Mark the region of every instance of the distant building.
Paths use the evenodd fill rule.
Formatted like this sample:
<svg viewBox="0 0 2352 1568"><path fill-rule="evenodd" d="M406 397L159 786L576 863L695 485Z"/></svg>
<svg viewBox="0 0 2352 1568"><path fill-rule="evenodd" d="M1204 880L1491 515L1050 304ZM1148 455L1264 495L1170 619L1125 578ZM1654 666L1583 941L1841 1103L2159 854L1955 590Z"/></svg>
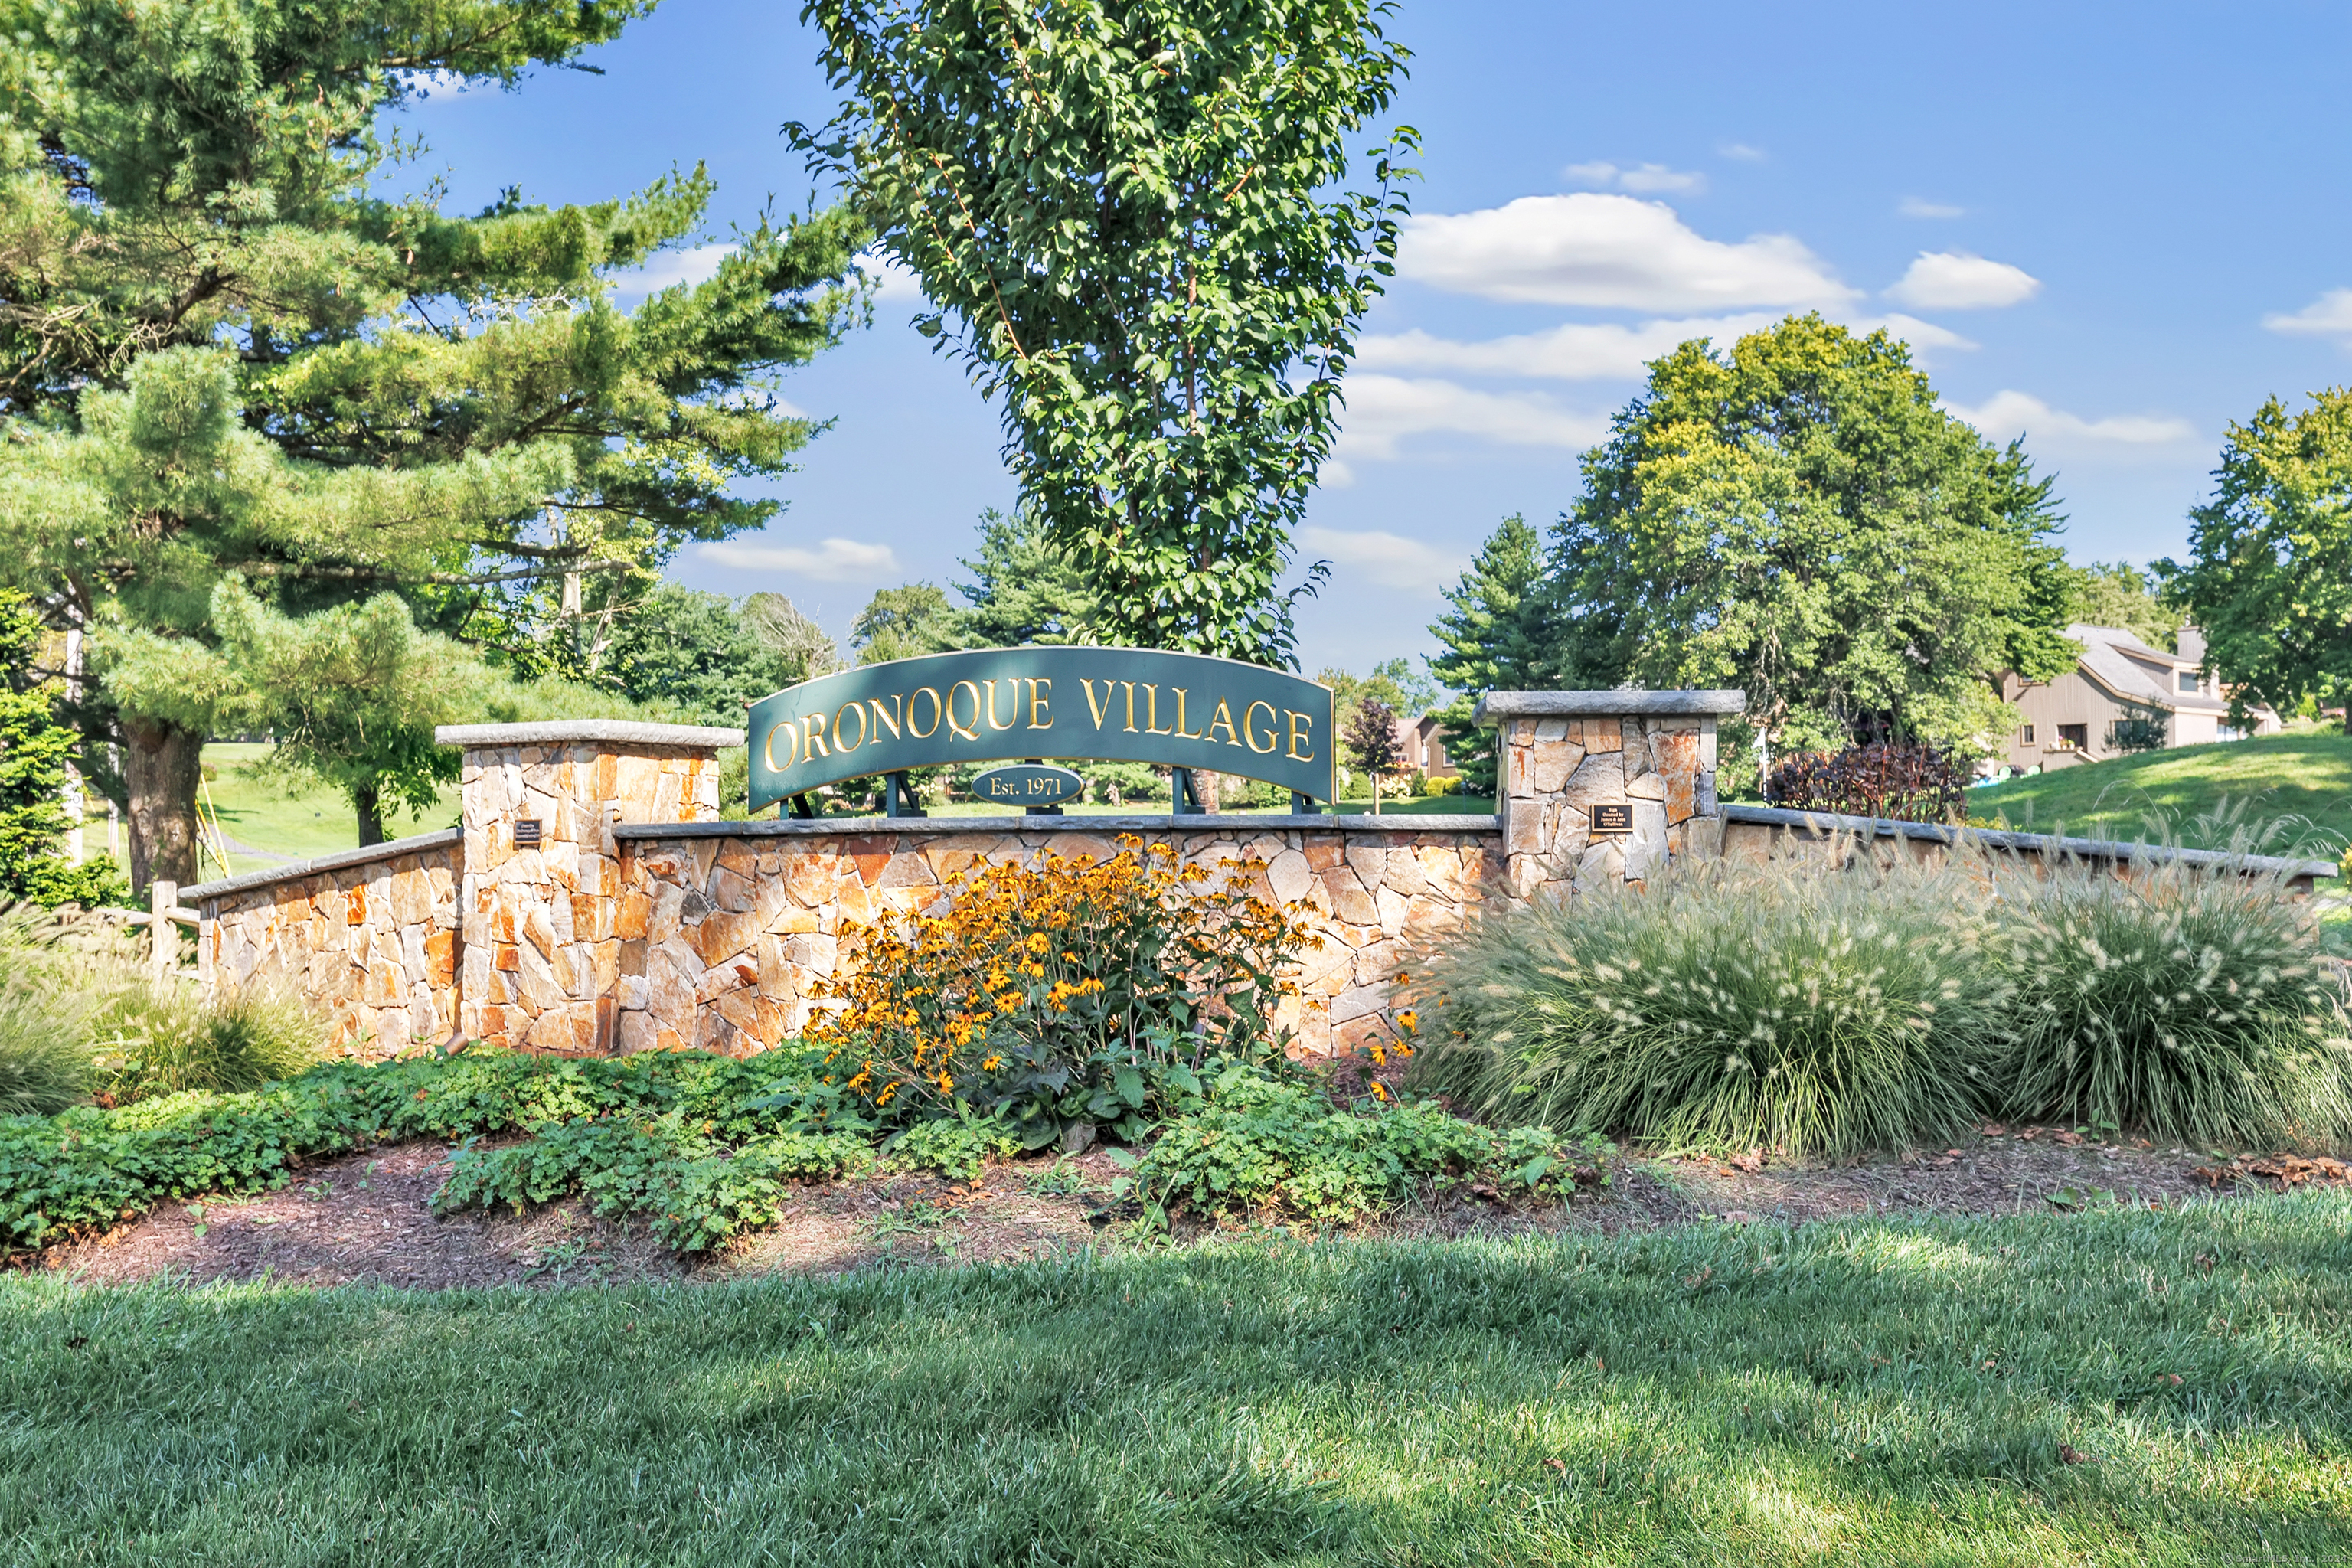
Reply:
<svg viewBox="0 0 2352 1568"><path fill-rule="evenodd" d="M2153 748L2145 742L2159 735L2161 747L2172 747L2237 739L2242 732L2229 724L2229 699L2216 682L2200 673L2206 646L2196 628L2182 627L2178 655L2151 648L2126 631L2076 624L2066 628L2066 635L2083 646L2075 668L2047 684L2032 684L2012 674L2005 679L2004 693L2015 718L2006 750L2006 763L2019 772L2065 766ZM2273 733L2282 726L2275 712L2258 707L2251 733Z"/></svg>
<svg viewBox="0 0 2352 1568"><path fill-rule="evenodd" d="M1400 717L1396 724L1396 732L1407 771L1417 771L1428 777L1454 776L1459 771L1451 763L1440 736L1444 722L1436 714L1428 714L1415 720Z"/></svg>

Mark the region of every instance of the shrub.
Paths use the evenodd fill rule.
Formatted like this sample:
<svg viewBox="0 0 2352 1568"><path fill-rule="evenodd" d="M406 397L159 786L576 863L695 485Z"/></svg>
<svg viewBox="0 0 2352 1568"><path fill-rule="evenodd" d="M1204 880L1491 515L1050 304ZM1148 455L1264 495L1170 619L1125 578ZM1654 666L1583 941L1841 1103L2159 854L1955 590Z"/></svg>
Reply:
<svg viewBox="0 0 2352 1568"><path fill-rule="evenodd" d="M1213 1077L1204 1107L1173 1121L1140 1157L1128 1155L1136 1191L1160 1210L1180 1203L1203 1214L1274 1208L1325 1222L1345 1222L1402 1203L1424 1183L1487 1172L1498 1187L1552 1194L1574 1184L1574 1152L1549 1132L1526 1128L1499 1135L1453 1116L1433 1101L1370 1102L1353 1109L1338 1105L1311 1087L1231 1063Z"/></svg>
<svg viewBox="0 0 2352 1568"><path fill-rule="evenodd" d="M1285 973L1310 937L1298 906L1282 907L1262 894L1264 860L1227 858L1213 868L1181 863L1172 848L1128 837L1109 861L1042 855L1034 866L979 864L947 879L945 912L897 914L847 933L856 944L856 965L818 984L817 999L841 1005L812 1023L807 1037L824 1047L842 1083L884 1114L914 1119L973 1112L1002 1117L1024 1147L1044 1147L1072 1122L1113 1122L1129 1141L1199 1089L1194 1069L1209 1055L1280 1061L1287 1041L1275 1013L1297 986Z"/></svg>
<svg viewBox="0 0 2352 1568"><path fill-rule="evenodd" d="M1964 814L1968 776L1951 753L1931 747L1875 743L1832 752L1801 752L1783 758L1770 772L1766 795L1770 805L1794 809L1875 817L1931 822L1958 821Z"/></svg>
<svg viewBox="0 0 2352 1568"><path fill-rule="evenodd" d="M1853 857L1834 847L1829 855L1767 863L1680 859L1642 889L1618 888L1496 911L1430 955L1404 987L1423 1016L1423 1050L1407 1082L1445 1091L1490 1120L1533 1120L1567 1131L1618 1131L1676 1145L1777 1147L1798 1152L1844 1152L1943 1136L1970 1122L1990 1089L1989 1070L2002 1047L2011 986L1992 955L1988 888L1961 867L1931 868Z"/></svg>
<svg viewBox="0 0 2352 1568"><path fill-rule="evenodd" d="M2094 868L2060 866L2043 879L2011 878L2003 902L2007 959L2016 984L2014 1045L2001 1073L2009 1113L2129 1127L2204 1146L2340 1142L2352 1137L2352 1058L2342 981L2331 977L2317 910L2289 896L2276 877L2247 874L2243 865L2198 867L2172 861L2125 880Z"/></svg>

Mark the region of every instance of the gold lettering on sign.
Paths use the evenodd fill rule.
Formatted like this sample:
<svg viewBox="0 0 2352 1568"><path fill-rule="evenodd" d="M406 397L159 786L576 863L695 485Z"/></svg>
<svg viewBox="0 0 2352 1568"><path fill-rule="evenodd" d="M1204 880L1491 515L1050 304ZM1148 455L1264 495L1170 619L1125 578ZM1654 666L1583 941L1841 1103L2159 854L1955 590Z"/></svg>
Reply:
<svg viewBox="0 0 2352 1568"><path fill-rule="evenodd" d="M946 724L954 735L976 742L980 739L978 731L982 699L979 687L971 680L957 681L948 691L946 707ZM969 690L972 698L972 716L968 725L958 721L953 710L955 694Z"/></svg>
<svg viewBox="0 0 2352 1568"><path fill-rule="evenodd" d="M798 756L799 743L799 731L792 721L785 721L771 726L763 744L763 752L767 767L773 772L782 772L793 766ZM788 756L781 764L773 756L773 742L779 732L785 734L788 740Z"/></svg>
<svg viewBox="0 0 2352 1568"><path fill-rule="evenodd" d="M1156 702L1156 685L1144 684L1142 688L1147 694L1147 725L1145 732L1156 735L1171 735L1178 732L1176 729L1161 730L1157 725Z"/></svg>
<svg viewBox="0 0 2352 1568"><path fill-rule="evenodd" d="M1106 679L1103 700L1097 704L1093 689L1093 681L1089 679L1081 678L1094 727L1099 732L1109 711L1109 698L1118 683Z"/></svg>
<svg viewBox="0 0 2352 1568"><path fill-rule="evenodd" d="M1003 724L997 721L994 712L995 689L999 681L994 679L984 679L986 689L985 709L987 727L992 731L1013 729L1020 716L1019 678L1015 677L1006 682L1012 687L1013 717Z"/></svg>
<svg viewBox="0 0 2352 1568"><path fill-rule="evenodd" d="M1188 689L1177 688L1176 691L1177 699L1177 715L1175 733L1178 737L1189 740L1201 740L1205 738L1204 734L1191 732L1185 729L1186 702Z"/></svg>
<svg viewBox="0 0 2352 1568"><path fill-rule="evenodd" d="M908 696L907 706L907 722L908 733L916 738L928 738L936 733L940 723L944 710L940 694L936 689L927 687L919 689ZM933 717L929 729L916 729L912 711L915 699L928 696L933 701Z"/></svg>
<svg viewBox="0 0 2352 1568"><path fill-rule="evenodd" d="M877 739L881 728L887 726L893 739L900 737L900 716L903 707L902 694L892 693L892 710L885 713L880 699L868 700Z"/></svg>
<svg viewBox="0 0 2352 1568"><path fill-rule="evenodd" d="M1030 715L1028 727L1032 729L1049 729L1053 727L1053 721L1047 710L1050 699L1044 694L1052 685L1052 679L1032 678L1030 681L1031 690L1029 706Z"/></svg>
<svg viewBox="0 0 2352 1568"><path fill-rule="evenodd" d="M856 750L864 744L867 732L867 728L864 707L854 700L842 706L834 716L831 727L831 741L835 751L845 752ZM857 740L845 742L842 737L842 718L845 714L859 718L859 728Z"/></svg>
<svg viewBox="0 0 2352 1568"><path fill-rule="evenodd" d="M1280 743L1279 729L1272 726L1272 721L1276 717L1276 710L1271 704L1260 700L1252 702L1245 710L1244 717L1244 733L1247 741L1248 749L1261 754L1272 753ZM1262 746L1258 744L1254 728L1255 710L1262 707L1268 710L1270 725L1267 743Z"/></svg>
<svg viewBox="0 0 2352 1568"><path fill-rule="evenodd" d="M803 744L802 752L803 760L812 760L820 755L830 756L824 735L825 717L821 713L803 716L800 722L803 728Z"/></svg>
<svg viewBox="0 0 2352 1568"><path fill-rule="evenodd" d="M1313 717L1295 710L1284 710L1288 720L1289 745L1286 754L1290 760L1311 762L1317 760L1313 751L1300 752L1302 741L1311 747Z"/></svg>
<svg viewBox="0 0 2352 1568"><path fill-rule="evenodd" d="M1126 721L1125 729L1127 732L1137 732L1137 726L1135 721L1135 683L1131 681L1122 682L1126 689Z"/></svg>
<svg viewBox="0 0 2352 1568"><path fill-rule="evenodd" d="M1214 713L1204 732L1206 738L1213 739L1221 726L1225 733L1225 743L1237 747L1241 745L1228 703L1224 699L1219 699Z"/></svg>

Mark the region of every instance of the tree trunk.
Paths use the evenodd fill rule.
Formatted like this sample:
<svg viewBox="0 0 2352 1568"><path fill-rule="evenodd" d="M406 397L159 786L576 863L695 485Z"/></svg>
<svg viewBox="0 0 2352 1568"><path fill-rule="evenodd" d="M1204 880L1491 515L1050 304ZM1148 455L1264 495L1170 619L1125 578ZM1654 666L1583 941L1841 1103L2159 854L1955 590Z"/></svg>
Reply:
<svg viewBox="0 0 2352 1568"><path fill-rule="evenodd" d="M186 885L198 881L195 797L200 778L202 735L165 721L126 719L121 722L124 739L124 784L129 801L129 848L132 886L142 891L159 878Z"/></svg>
<svg viewBox="0 0 2352 1568"><path fill-rule="evenodd" d="M1213 771L1195 769L1192 774L1194 792L1199 804L1203 811L1213 815L1220 810L1220 775Z"/></svg>
<svg viewBox="0 0 2352 1568"><path fill-rule="evenodd" d="M356 812L360 844L362 848L384 842L384 837L378 787L373 783L363 783L353 785L352 795Z"/></svg>

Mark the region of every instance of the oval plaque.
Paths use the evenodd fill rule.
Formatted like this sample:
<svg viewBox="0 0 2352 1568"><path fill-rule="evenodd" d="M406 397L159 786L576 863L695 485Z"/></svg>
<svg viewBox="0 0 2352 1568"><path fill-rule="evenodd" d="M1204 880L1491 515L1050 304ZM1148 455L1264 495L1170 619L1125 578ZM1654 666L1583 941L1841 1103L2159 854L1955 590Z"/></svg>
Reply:
<svg viewBox="0 0 2352 1568"><path fill-rule="evenodd" d="M1066 768L1040 764L1020 764L987 770L974 777L969 789L973 798L990 804L1024 807L1055 805L1077 799L1084 790L1084 781L1078 773Z"/></svg>

